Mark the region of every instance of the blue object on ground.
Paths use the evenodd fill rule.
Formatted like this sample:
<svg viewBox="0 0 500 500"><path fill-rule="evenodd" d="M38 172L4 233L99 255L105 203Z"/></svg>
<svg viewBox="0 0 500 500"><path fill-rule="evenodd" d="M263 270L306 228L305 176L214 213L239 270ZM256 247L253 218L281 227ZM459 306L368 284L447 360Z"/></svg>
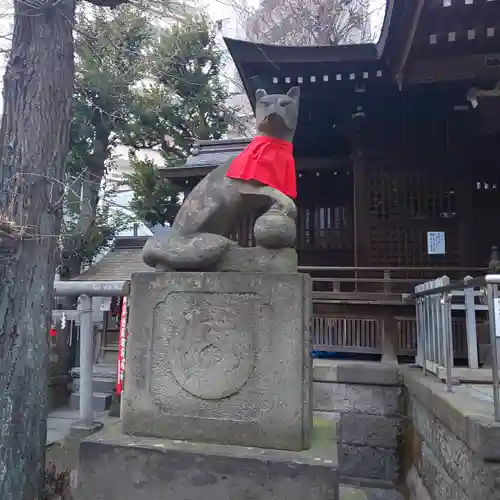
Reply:
<svg viewBox="0 0 500 500"><path fill-rule="evenodd" d="M322 351L313 350L312 352L312 356L314 359L333 358L337 357L337 354L339 353Z"/></svg>

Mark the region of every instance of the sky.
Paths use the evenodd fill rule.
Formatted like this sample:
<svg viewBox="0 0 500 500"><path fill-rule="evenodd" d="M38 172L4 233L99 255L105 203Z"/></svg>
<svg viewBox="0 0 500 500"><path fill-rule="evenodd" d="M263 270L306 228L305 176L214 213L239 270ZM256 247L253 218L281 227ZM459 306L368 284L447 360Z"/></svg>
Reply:
<svg viewBox="0 0 500 500"><path fill-rule="evenodd" d="M224 35L237 38L241 37L241 28L238 30L234 9L231 5L231 0L201 0L214 20L223 19L227 21L224 24ZM386 0L370 0L370 7L372 27L376 38L378 38L385 11ZM253 8L259 7L259 0L248 0L248 5Z"/></svg>

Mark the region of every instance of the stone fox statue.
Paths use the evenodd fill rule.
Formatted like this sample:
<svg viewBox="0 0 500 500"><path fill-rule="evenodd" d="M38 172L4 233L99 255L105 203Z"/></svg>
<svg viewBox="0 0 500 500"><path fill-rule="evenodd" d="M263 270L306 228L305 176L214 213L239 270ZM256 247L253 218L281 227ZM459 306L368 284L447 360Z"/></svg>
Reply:
<svg viewBox="0 0 500 500"><path fill-rule="evenodd" d="M143 258L146 264L160 271L173 270L209 270L215 266L229 249L237 244L226 237L242 217L254 209L270 207L270 211L292 219L296 218L296 207L292 198L296 197L295 165L292 154L292 142L298 119L300 87L292 87L287 94L268 94L260 88L256 93L256 113L257 135L239 156L222 164L209 173L189 194L182 205L171 227L165 234L149 238L143 250Z"/></svg>

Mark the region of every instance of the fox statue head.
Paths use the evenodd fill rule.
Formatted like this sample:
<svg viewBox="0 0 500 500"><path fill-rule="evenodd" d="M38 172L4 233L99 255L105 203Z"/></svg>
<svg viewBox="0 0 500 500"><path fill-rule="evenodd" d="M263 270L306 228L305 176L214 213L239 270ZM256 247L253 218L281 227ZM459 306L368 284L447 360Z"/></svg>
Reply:
<svg viewBox="0 0 500 500"><path fill-rule="evenodd" d="M258 134L281 139L286 140L291 142L293 138L297 124L298 118L299 106L300 88L296 86L290 89L286 94L269 94L263 89L256 90L256 121Z"/></svg>

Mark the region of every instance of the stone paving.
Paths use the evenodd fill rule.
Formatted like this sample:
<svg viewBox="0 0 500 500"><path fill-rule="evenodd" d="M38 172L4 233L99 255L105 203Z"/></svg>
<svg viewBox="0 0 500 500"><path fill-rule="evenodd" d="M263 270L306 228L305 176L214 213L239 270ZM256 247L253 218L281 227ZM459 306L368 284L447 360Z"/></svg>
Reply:
<svg viewBox="0 0 500 500"><path fill-rule="evenodd" d="M463 398L466 398L470 401L481 405L486 416L489 416L490 412L492 417L494 413L493 396L493 388L492 384L482 383L483 384L466 383L462 383L453 387L453 392L459 395Z"/></svg>
<svg viewBox="0 0 500 500"><path fill-rule="evenodd" d="M49 414L47 422L47 445L62 441L70 435L70 430L73 423L76 423L79 419L79 411L65 407L53 411ZM105 424L119 420L117 418L109 417L107 412L96 413L95 419Z"/></svg>
<svg viewBox="0 0 500 500"><path fill-rule="evenodd" d="M464 391L468 393L471 397L487 402L491 402L493 405L493 386L486 384L462 384Z"/></svg>

